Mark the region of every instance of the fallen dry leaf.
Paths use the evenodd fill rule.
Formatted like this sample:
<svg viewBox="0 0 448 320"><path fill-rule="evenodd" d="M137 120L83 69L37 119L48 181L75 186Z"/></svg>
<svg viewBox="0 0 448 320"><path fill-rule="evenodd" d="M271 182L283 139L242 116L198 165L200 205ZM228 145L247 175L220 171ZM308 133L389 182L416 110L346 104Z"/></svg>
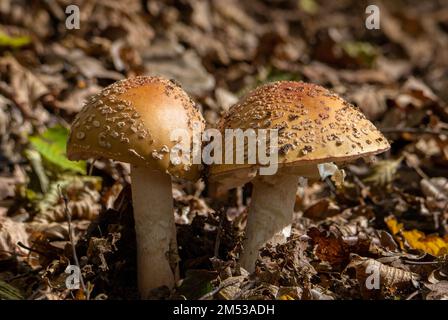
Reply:
<svg viewBox="0 0 448 320"><path fill-rule="evenodd" d="M26 251L22 248L18 246L19 242L28 247L28 242L29 234L27 233L25 223L17 222L7 217L0 217L0 258L6 256L17 254L23 255Z"/></svg>
<svg viewBox="0 0 448 320"><path fill-rule="evenodd" d="M404 226L402 223L398 223L394 217L390 217L386 219L386 223L394 236L399 240L399 241L403 246L403 240L407 241L406 242L411 248L421 250L434 256L439 256L444 255L448 253L448 235L445 235L443 238L436 235L428 235L418 230L412 230L408 231L404 230Z"/></svg>
<svg viewBox="0 0 448 320"><path fill-rule="evenodd" d="M383 264L376 260L362 257L354 255L352 258L346 269L355 268L356 274L362 294L365 298L374 298L391 296L408 292L417 289L419 276L416 274L409 271L393 267Z"/></svg>

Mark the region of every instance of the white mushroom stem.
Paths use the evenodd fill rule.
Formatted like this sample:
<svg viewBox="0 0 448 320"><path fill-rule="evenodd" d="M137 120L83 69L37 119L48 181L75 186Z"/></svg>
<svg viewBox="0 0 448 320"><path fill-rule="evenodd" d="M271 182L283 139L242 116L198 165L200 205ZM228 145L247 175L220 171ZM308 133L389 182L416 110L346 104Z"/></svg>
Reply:
<svg viewBox="0 0 448 320"><path fill-rule="evenodd" d="M269 242L274 244L285 242L291 231L291 224L293 216L296 194L299 178L295 175L284 175L278 174L274 176L260 176L253 180L253 187L251 201L248 213L248 217L246 229L246 238L243 244L243 251L240 261L241 266L249 272L253 272L255 268L255 263L258 257L259 249Z"/></svg>
<svg viewBox="0 0 448 320"><path fill-rule="evenodd" d="M148 168L133 166L131 170L133 204L137 247L137 271L139 291L142 298L147 298L148 294L150 290L164 285L171 289L178 278L177 249L176 232L174 220L172 189L171 177L168 174Z"/></svg>

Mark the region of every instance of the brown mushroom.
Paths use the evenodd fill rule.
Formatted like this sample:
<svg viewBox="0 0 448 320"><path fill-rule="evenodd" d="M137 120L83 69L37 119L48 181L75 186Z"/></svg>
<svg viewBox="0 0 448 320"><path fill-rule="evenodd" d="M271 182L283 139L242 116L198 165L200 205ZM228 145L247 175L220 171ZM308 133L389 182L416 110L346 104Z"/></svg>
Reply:
<svg viewBox="0 0 448 320"><path fill-rule="evenodd" d="M178 276L178 262L176 235L174 219L171 176L190 179L198 178L199 173L198 166L188 162L172 161L170 151L178 142L170 140L173 130L184 129L191 138L194 124L199 123L199 131L204 129L204 120L187 94L176 84L172 81L157 77L136 77L117 82L105 88L98 94L91 97L73 122L67 148L67 155L72 160L92 158L107 158L131 164L132 194L137 245L137 257L138 283L141 296L145 298L151 289L161 286L173 287Z"/></svg>
<svg viewBox="0 0 448 320"><path fill-rule="evenodd" d="M257 174L261 164L215 164L210 167L210 181L217 185L216 190L223 190L238 186L252 180L253 190L248 216L246 235L240 262L243 267L249 271L254 270L259 248L268 242L284 242L289 235L299 176L315 179L320 177L320 172L325 172L328 167L334 167L331 162L340 163L384 152L390 148L388 141L364 115L361 111L326 89L317 85L301 82L281 81L261 86L249 93L238 103L230 108L219 124L222 133L227 129L278 129L278 170L274 176L264 176Z"/></svg>

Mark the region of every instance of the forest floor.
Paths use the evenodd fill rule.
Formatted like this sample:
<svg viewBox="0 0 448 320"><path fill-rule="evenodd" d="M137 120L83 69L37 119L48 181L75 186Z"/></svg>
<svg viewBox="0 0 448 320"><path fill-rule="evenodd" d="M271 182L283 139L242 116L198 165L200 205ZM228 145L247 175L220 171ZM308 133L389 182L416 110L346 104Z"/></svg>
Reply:
<svg viewBox="0 0 448 320"><path fill-rule="evenodd" d="M274 0L226 1L173 0L162 3L157 1L20 1L2 0L0 7L0 299L137 299L134 233L128 165L105 160L85 163L68 161L64 154L69 125L87 97L119 79L136 75L160 75L176 79L199 105L209 127L213 127L221 115L247 91L263 83L278 80L301 80L326 86L359 107L390 141L391 149L371 163L360 160L344 167L347 176L343 186L332 192L326 183L318 182L298 191L292 235L286 244L262 248L255 273L249 274L238 266L251 189L251 184L230 191L226 198L219 200L209 197L204 182L188 183L177 180L173 188L182 281L175 290L154 290L152 298L161 299L448 299L448 6L446 1L384 1L380 6L380 30L368 30L365 26L367 1ZM68 290L65 283L67 266L74 263L74 244L86 289ZM65 9L71 3L80 7L80 29L67 30ZM368 289L375 284L370 270L378 270L379 288ZM69 237L69 216L75 237Z"/></svg>

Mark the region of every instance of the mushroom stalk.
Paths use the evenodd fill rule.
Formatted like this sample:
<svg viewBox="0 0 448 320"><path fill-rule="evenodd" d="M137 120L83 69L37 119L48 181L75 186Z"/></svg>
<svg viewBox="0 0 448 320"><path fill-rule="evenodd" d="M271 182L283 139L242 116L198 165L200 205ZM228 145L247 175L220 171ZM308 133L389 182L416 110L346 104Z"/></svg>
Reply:
<svg viewBox="0 0 448 320"><path fill-rule="evenodd" d="M151 290L164 285L171 289L173 288L178 277L178 263L176 233L173 210L172 187L171 178L168 174L148 168L133 166L131 170L133 204L137 247L137 267L139 291L143 299L146 298Z"/></svg>
<svg viewBox="0 0 448 320"><path fill-rule="evenodd" d="M253 188L251 201L248 213L248 217L246 229L246 236L243 245L243 251L240 261L241 266L250 272L254 271L259 249L268 242L275 244L285 242L287 238L290 234L297 188L299 177L292 175L282 175L278 174L274 176L259 176L253 182Z"/></svg>

